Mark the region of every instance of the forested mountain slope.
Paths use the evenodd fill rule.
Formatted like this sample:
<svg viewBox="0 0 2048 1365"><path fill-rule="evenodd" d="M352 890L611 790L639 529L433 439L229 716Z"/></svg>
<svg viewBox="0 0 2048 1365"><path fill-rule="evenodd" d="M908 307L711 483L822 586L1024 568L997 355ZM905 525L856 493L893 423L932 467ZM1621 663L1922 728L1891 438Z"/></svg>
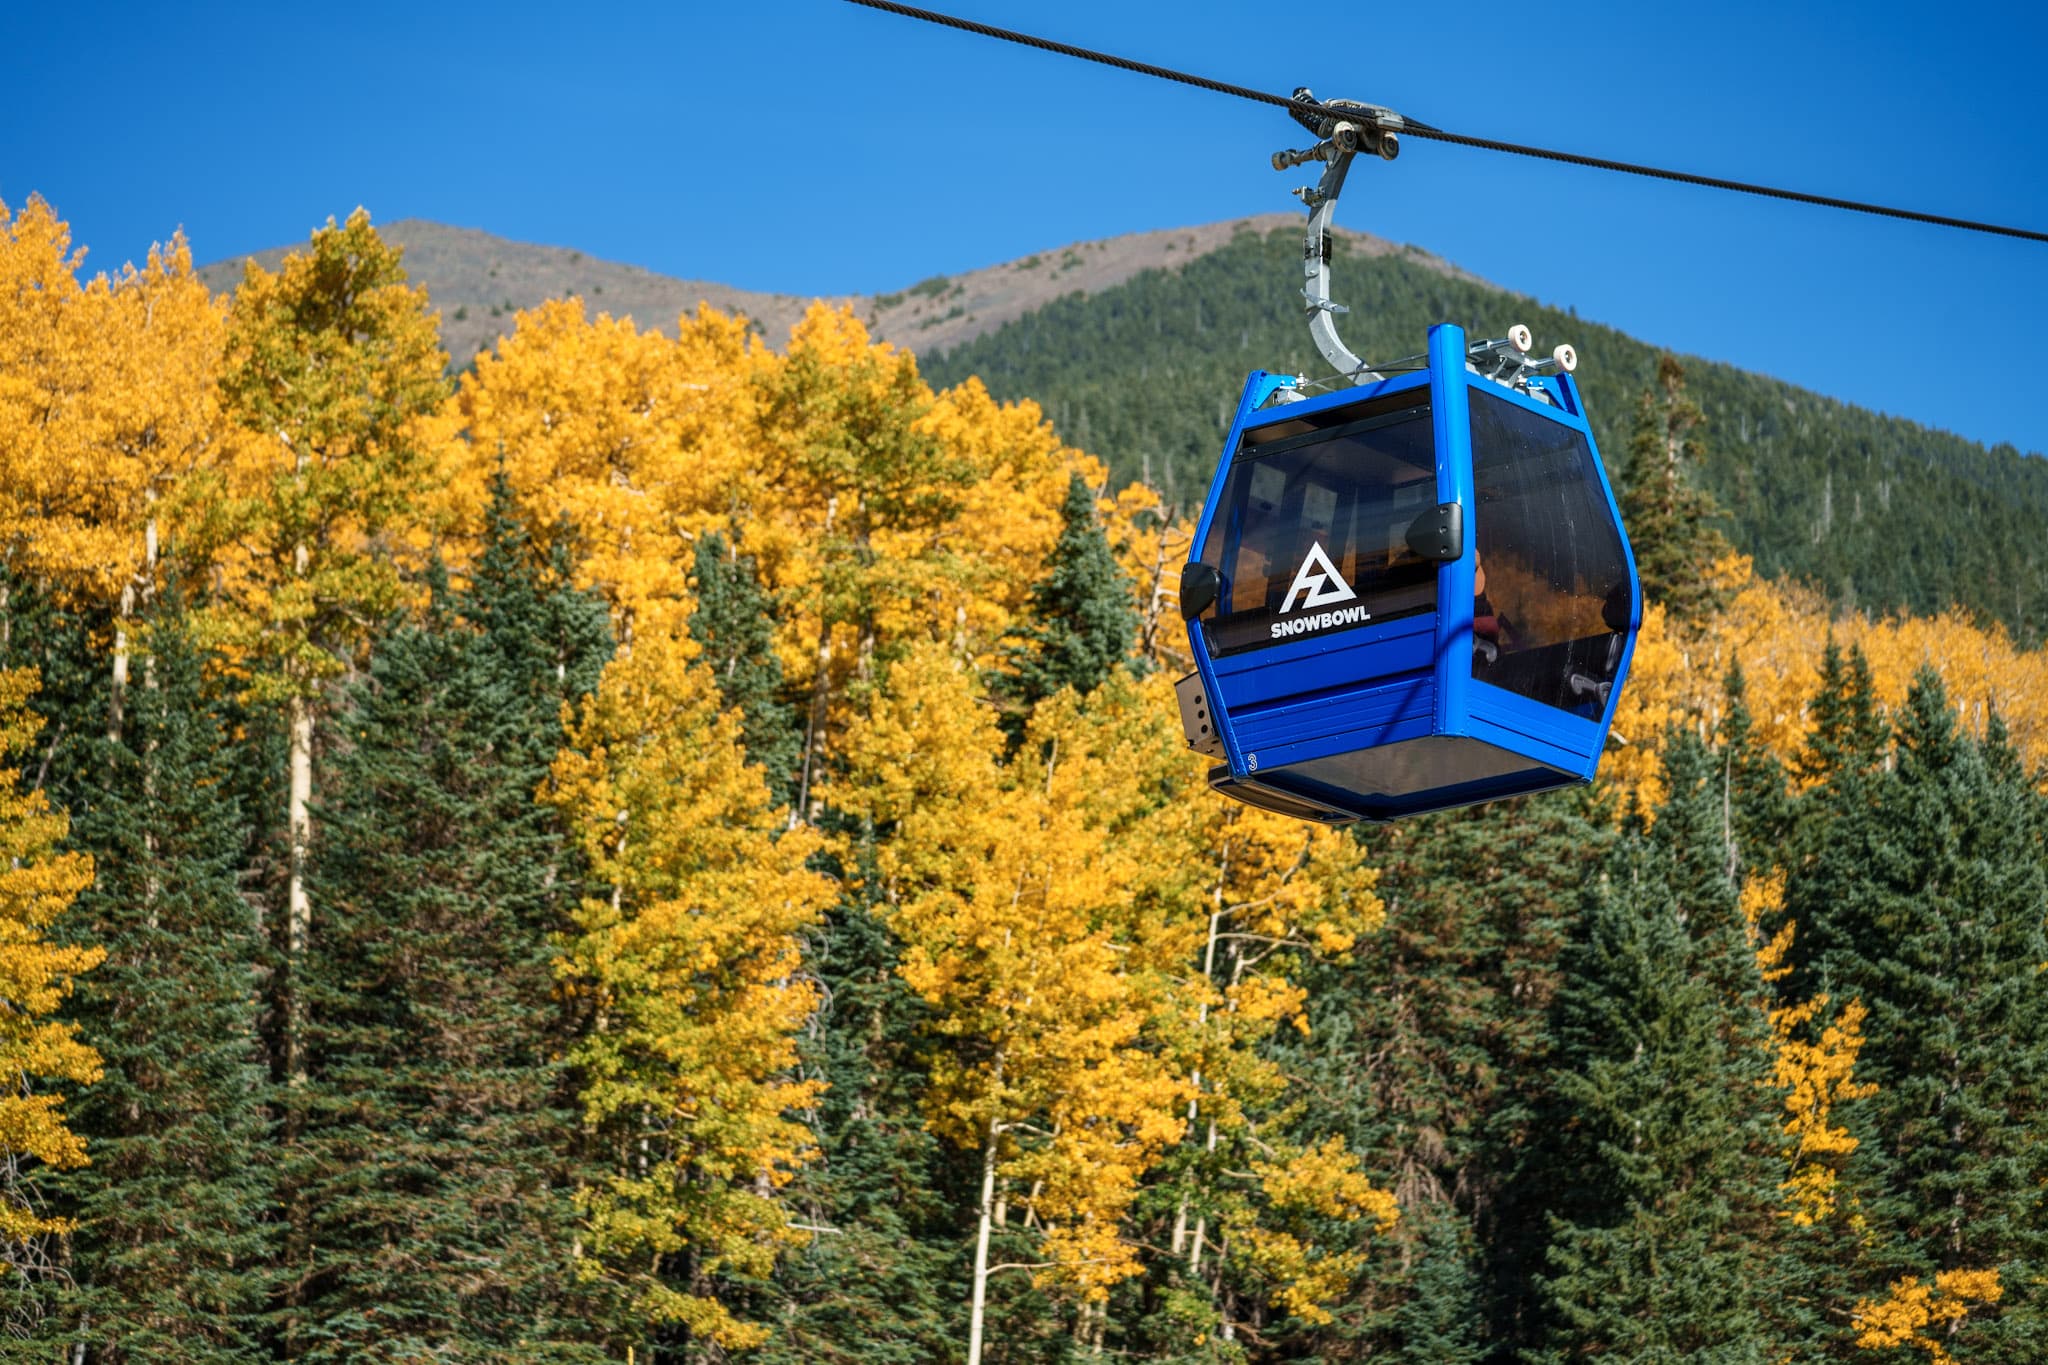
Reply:
<svg viewBox="0 0 2048 1365"><path fill-rule="evenodd" d="M2039 532L2048 522L2048 463L1860 409L1734 367L1702 361L1688 365L1690 390L1708 414L1707 453L1698 475L1725 508L1730 536L1766 576L1787 574L1816 584L1845 606L1932 612L1957 603L2036 642L2048 611L2048 554ZM1185 509L1200 502L1246 370L1324 372L1287 292L1298 271L1299 233L1241 231L1224 247L1173 268L1151 270L1094 295L1070 294L953 350L921 357L925 372L941 387L978 374L998 399L1036 398L1065 438L1105 458L1115 479L1144 478ZM1639 395L1655 374L1655 346L1443 269L1431 259L1357 251L1340 239L1335 292L1352 310L1343 335L1358 353L1382 362L1421 351L1429 324L1456 321L1476 336L1500 336L1512 322L1528 322L1543 347L1569 339L1582 354L1578 374L1610 472L1618 470Z"/></svg>

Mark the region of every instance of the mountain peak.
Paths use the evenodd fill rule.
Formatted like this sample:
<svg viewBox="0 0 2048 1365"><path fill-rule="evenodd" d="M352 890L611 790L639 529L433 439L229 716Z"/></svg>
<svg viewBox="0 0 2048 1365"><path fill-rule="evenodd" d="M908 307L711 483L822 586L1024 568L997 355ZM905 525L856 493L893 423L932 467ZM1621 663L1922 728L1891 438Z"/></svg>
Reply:
<svg viewBox="0 0 2048 1365"><path fill-rule="evenodd" d="M406 268L439 308L444 345L459 366L511 330L514 314L552 298L580 296L591 314L606 313L672 334L678 317L695 311L700 302L751 318L770 342L780 344L811 302L810 296L751 291L709 281L682 279L562 247L512 241L478 229L407 217L379 227L386 239L404 247ZM1092 294L1117 286L1148 269L1174 268L1221 248L1245 233L1264 234L1302 224L1299 214L1273 213L1191 227L1155 230L1063 246L952 276L935 276L880 295L827 296L824 302L852 307L876 337L921 353L955 348L1066 294ZM1456 279L1476 278L1433 255L1362 233L1338 230L1351 251L1373 256L1397 255ZM277 247L204 266L198 274L216 292L234 288L250 258L273 270L292 247Z"/></svg>

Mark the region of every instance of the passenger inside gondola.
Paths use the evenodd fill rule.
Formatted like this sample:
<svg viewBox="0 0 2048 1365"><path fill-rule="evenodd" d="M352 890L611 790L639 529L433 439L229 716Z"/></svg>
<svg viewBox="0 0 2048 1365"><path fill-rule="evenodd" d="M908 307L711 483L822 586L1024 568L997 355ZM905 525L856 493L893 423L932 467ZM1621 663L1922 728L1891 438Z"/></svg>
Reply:
<svg viewBox="0 0 2048 1365"><path fill-rule="evenodd" d="M1580 433L1502 397L1474 390L1471 409L1475 483L1479 494L1475 522L1474 678L1593 720L1604 712L1625 643L1628 572L1619 534L1608 515L1590 447Z"/></svg>

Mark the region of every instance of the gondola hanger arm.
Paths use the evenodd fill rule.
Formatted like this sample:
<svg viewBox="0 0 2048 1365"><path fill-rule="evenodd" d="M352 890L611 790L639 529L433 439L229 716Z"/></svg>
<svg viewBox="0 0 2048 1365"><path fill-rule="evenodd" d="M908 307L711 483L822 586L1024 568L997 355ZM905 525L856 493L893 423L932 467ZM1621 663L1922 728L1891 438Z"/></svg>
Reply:
<svg viewBox="0 0 2048 1365"><path fill-rule="evenodd" d="M1331 230L1336 206L1354 157L1364 149L1390 161L1399 154L1398 132L1406 123L1389 109L1350 101L1318 102L1307 86L1295 89L1290 115L1320 139L1313 147L1303 150L1282 150L1272 155L1274 169L1285 170L1317 160L1325 164L1317 186L1296 191L1310 212L1304 238L1302 292L1312 340L1325 360L1344 378L1358 384L1379 382L1385 378L1345 345L1338 333L1336 319L1350 310L1334 301L1330 289Z"/></svg>

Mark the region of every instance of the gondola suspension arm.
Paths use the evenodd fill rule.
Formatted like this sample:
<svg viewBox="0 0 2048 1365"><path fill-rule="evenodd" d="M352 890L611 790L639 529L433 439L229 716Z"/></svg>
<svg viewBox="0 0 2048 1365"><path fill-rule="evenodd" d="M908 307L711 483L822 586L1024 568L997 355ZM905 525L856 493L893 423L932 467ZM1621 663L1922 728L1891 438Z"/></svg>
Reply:
<svg viewBox="0 0 2048 1365"><path fill-rule="evenodd" d="M1276 151L1270 161L1280 171L1320 161L1325 168L1317 185L1294 191L1309 209L1303 249L1303 295L1312 341L1340 378L1361 386L1387 378L1345 345L1338 333L1336 320L1351 310L1333 300L1330 289L1331 236L1335 207L1355 155L1365 151L1391 161L1399 155L1401 133L1409 126L1402 116L1384 107L1347 100L1318 101L1308 87L1298 87L1289 114L1320 139L1308 149ZM1520 387L1547 402L1548 392L1527 388L1527 378L1550 370L1575 370L1577 354L1569 344L1557 346L1549 357L1529 357L1532 339L1526 327L1516 326L1506 338L1471 344L1466 367L1510 388Z"/></svg>
<svg viewBox="0 0 2048 1365"><path fill-rule="evenodd" d="M1331 229L1337 202L1354 156L1363 149L1390 161L1399 154L1399 130L1405 126L1401 116L1381 107L1343 100L1318 102L1306 86L1293 92L1298 105L1313 105L1320 113L1296 107L1289 112L1320 141L1306 150L1285 150L1272 154L1273 167L1282 171L1314 161L1325 163L1318 185L1295 191L1310 211L1304 239L1302 289L1311 336L1319 352L1339 374L1357 385L1378 382L1385 378L1345 345L1338 333L1336 319L1350 311L1333 300L1330 290Z"/></svg>

